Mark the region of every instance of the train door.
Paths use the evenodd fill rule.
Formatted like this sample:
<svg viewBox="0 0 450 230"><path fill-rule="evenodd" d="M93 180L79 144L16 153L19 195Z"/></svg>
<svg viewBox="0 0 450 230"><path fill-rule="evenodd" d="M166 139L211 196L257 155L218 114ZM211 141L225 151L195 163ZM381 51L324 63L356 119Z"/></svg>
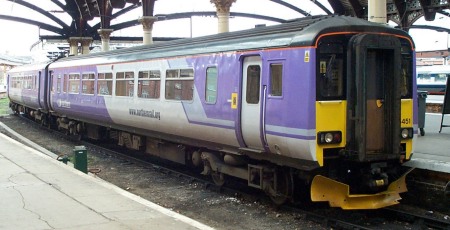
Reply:
<svg viewBox="0 0 450 230"><path fill-rule="evenodd" d="M359 160L364 161L371 161L371 159L379 159L382 154L383 158L398 157L399 153L400 139L400 119L401 97L400 93L401 45L397 38L390 36L383 36L371 34L356 35L350 40L351 58L349 62L349 66L352 70L350 74L349 87L349 101L348 106L351 113L348 121L350 130L347 132L352 143L352 150L358 152Z"/></svg>
<svg viewBox="0 0 450 230"><path fill-rule="evenodd" d="M250 57L245 57L243 64L242 74L243 78L242 83L241 124L242 137L247 148L263 150L261 120L261 107L262 103L261 92L261 71L262 62L260 56L252 56Z"/></svg>

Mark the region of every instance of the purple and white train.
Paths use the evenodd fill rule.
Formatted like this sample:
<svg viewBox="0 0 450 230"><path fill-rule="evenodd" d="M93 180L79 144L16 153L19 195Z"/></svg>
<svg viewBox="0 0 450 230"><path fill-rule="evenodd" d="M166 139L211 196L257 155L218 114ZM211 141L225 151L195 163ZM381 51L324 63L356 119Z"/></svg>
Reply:
<svg viewBox="0 0 450 230"><path fill-rule="evenodd" d="M293 198L300 191L307 188L313 201L328 201L331 206L347 209L372 209L396 204L400 198L399 193L406 191L405 176L401 164L411 158L414 140L417 136L417 112L414 45L410 36L403 31L355 18L342 16L317 16L294 20L286 24L151 45L64 58L48 63L17 67L9 72L9 96L13 112L26 114L45 125L51 125L70 134L96 139L113 138L121 145L180 163L200 167L205 175L211 175L215 184L224 184L226 176L242 178L250 186L264 190L278 204Z"/></svg>

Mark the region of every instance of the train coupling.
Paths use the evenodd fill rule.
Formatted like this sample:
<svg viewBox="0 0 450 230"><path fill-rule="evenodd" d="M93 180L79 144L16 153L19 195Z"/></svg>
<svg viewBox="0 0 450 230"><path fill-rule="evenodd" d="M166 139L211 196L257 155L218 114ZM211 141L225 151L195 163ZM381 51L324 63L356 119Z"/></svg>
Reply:
<svg viewBox="0 0 450 230"><path fill-rule="evenodd" d="M406 176L414 169L410 169L398 179L390 184L385 191L373 194L350 194L350 189L349 185L342 183L320 175L315 176L311 185L311 201L328 201L331 207L339 207L346 210L365 209L376 209L398 204L401 198L399 194L407 191L406 182L405 183Z"/></svg>

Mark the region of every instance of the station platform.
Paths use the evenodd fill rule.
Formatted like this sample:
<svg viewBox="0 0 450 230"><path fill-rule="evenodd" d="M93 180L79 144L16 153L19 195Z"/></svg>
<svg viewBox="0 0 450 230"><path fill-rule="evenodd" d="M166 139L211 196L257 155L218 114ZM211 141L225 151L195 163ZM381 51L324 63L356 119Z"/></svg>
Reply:
<svg viewBox="0 0 450 230"><path fill-rule="evenodd" d="M213 229L204 224L172 211L132 194L100 179L83 173L62 163L43 153L20 143L0 133L0 208L0 229L128 229Z"/></svg>
<svg viewBox="0 0 450 230"><path fill-rule="evenodd" d="M450 173L450 127L443 127L441 133L439 133L442 114L438 113L426 113L425 118L425 135L421 136L419 135L414 145L414 149L412 159L404 164L405 166L434 171L439 172ZM450 124L450 115L445 115L444 120L444 124Z"/></svg>

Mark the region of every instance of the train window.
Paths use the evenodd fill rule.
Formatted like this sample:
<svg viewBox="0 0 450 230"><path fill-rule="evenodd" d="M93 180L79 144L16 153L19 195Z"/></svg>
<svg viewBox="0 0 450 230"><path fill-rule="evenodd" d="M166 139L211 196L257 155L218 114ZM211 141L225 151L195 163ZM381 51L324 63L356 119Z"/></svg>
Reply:
<svg viewBox="0 0 450 230"><path fill-rule="evenodd" d="M80 75L78 74L69 74L69 92L72 93L79 93L80 91Z"/></svg>
<svg viewBox="0 0 450 230"><path fill-rule="evenodd" d="M184 100L193 100L194 78L194 74L193 69L173 69L166 71L165 94L165 99Z"/></svg>
<svg viewBox="0 0 450 230"><path fill-rule="evenodd" d="M34 88L32 89L37 89L39 85L39 80L41 75L41 71L39 71L39 75L34 75Z"/></svg>
<svg viewBox="0 0 450 230"><path fill-rule="evenodd" d="M87 73L89 74L82 74L82 94L94 94L94 92L95 74L91 73Z"/></svg>
<svg viewBox="0 0 450 230"><path fill-rule="evenodd" d="M246 102L250 104L257 104L259 103L260 85L260 75L261 69L259 65L249 65L247 69L247 77L246 98Z"/></svg>
<svg viewBox="0 0 450 230"><path fill-rule="evenodd" d="M217 79L218 75L217 71L217 67L208 67L206 73L206 78L205 97L205 101L208 103L216 103L217 97Z"/></svg>
<svg viewBox="0 0 450 230"><path fill-rule="evenodd" d="M69 80L69 76L68 74L64 74L64 77L62 82L63 86L62 89L64 93L67 93L68 91L68 86L67 88Z"/></svg>
<svg viewBox="0 0 450 230"><path fill-rule="evenodd" d="M50 91L53 93L55 91L54 86L54 75L53 71L50 71Z"/></svg>
<svg viewBox="0 0 450 230"><path fill-rule="evenodd" d="M159 98L160 96L160 75L161 75L159 70L150 70L148 71L141 71L139 72L138 85L138 97L141 98Z"/></svg>
<svg viewBox="0 0 450 230"><path fill-rule="evenodd" d="M116 82L115 95L118 96L124 96L133 97L134 95L134 72L119 72L117 73L116 74Z"/></svg>
<svg viewBox="0 0 450 230"><path fill-rule="evenodd" d="M57 93L61 93L61 76L59 73L57 80Z"/></svg>
<svg viewBox="0 0 450 230"><path fill-rule="evenodd" d="M270 95L273 96L282 96L282 79L283 65L281 64L270 64Z"/></svg>
<svg viewBox="0 0 450 230"><path fill-rule="evenodd" d="M31 76L25 76L24 79L23 84L24 82L23 86L25 86L22 88L27 89L32 89L32 85Z"/></svg>
<svg viewBox="0 0 450 230"><path fill-rule="evenodd" d="M98 73L97 88L97 94L100 95L112 95L112 73Z"/></svg>

